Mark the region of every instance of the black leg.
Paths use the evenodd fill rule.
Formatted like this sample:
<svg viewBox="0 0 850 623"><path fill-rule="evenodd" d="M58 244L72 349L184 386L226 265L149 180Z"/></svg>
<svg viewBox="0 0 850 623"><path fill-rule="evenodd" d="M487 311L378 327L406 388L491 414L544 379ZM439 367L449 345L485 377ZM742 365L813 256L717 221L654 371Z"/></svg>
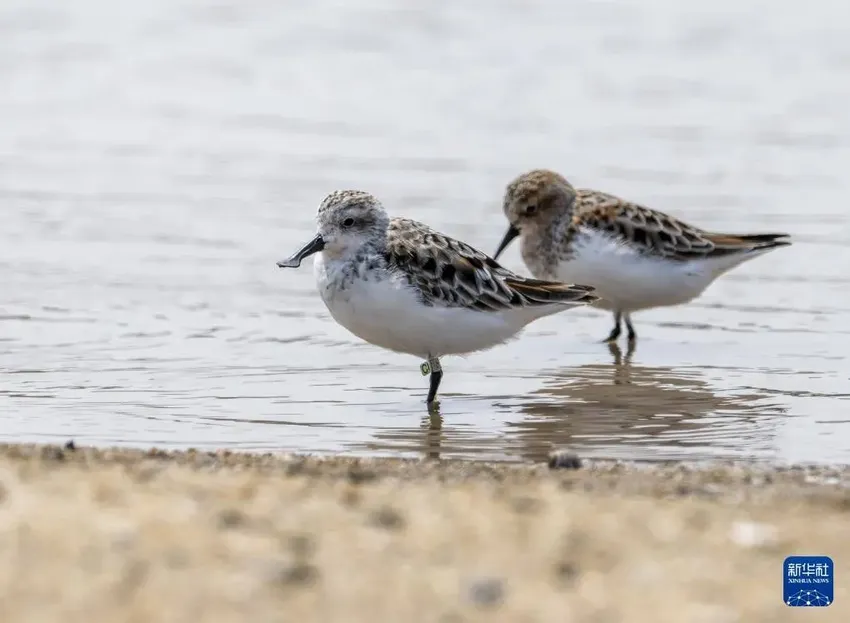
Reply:
<svg viewBox="0 0 850 623"><path fill-rule="evenodd" d="M429 405L434 403L436 398L437 393L443 374L441 368L440 370L432 371L430 377L430 385L427 399L426 401Z"/></svg>
<svg viewBox="0 0 850 623"><path fill-rule="evenodd" d="M423 375L430 374L430 386L426 401L429 406L434 404L439 386L443 375L441 365L439 359L435 357L430 357L428 361L422 364L421 369Z"/></svg>
<svg viewBox="0 0 850 623"><path fill-rule="evenodd" d="M608 337L603 340L605 342L615 342L619 337L621 333L621 320L622 316L621 312L617 311L614 314L615 325Z"/></svg>
<svg viewBox="0 0 850 623"><path fill-rule="evenodd" d="M625 322L627 329L627 334L629 343L632 344L636 341L637 335L635 330L631 322L630 314L625 314Z"/></svg>

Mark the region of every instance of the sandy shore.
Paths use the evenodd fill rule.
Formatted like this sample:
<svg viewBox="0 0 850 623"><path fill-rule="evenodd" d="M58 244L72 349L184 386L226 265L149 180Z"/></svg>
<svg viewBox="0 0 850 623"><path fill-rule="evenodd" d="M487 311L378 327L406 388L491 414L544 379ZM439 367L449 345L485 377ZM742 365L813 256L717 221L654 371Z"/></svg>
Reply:
<svg viewBox="0 0 850 623"><path fill-rule="evenodd" d="M16 445L0 447L0 621L132 622L243 621L581 621L772 622L796 620L847 621L850 607L850 472L842 468L786 468L735 464L639 466L608 463L585 464L578 470L551 470L545 465L514 465L187 452L104 451ZM830 554L836 565L836 604L811 613L784 606L781 591L782 560L789 554Z"/></svg>

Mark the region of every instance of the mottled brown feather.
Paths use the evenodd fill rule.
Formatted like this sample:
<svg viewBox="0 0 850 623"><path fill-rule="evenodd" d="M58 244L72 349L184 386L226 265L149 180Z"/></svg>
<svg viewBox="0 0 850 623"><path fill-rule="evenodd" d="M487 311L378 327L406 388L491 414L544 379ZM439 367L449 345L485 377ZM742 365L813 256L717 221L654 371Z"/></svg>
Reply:
<svg viewBox="0 0 850 623"><path fill-rule="evenodd" d="M572 224L575 233L587 228L606 233L643 253L682 261L720 256L782 246L790 244L785 234L769 234L735 235L710 233L685 223L667 214L597 191L583 189L578 190Z"/></svg>
<svg viewBox="0 0 850 623"><path fill-rule="evenodd" d="M591 303L597 300L592 287L531 279L516 274L503 267L490 257L467 244L435 231L423 224L409 219L393 218L387 232L387 263L390 270L398 271L420 294L425 304L452 307L462 307L484 311L502 311L516 308L563 303Z"/></svg>

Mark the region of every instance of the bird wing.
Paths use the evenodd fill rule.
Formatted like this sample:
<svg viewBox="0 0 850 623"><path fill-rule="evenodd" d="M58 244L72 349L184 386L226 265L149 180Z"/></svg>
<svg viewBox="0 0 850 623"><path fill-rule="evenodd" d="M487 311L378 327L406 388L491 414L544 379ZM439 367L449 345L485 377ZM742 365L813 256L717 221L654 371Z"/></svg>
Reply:
<svg viewBox="0 0 850 623"><path fill-rule="evenodd" d="M724 256L771 248L790 244L787 234L763 234L741 235L711 233L700 229L664 213L598 191L580 190L577 194L577 207L573 219L573 226L578 229L587 228L608 234L643 254L683 261Z"/></svg>
<svg viewBox="0 0 850 623"><path fill-rule="evenodd" d="M482 311L502 311L522 307L556 304L573 305L591 303L597 300L592 287L531 279L520 276L503 267L490 257L467 244L435 231L423 224L409 219L396 218L391 221L388 231L386 260L390 269L404 276L408 283L418 290L424 303L431 305L466 308Z"/></svg>

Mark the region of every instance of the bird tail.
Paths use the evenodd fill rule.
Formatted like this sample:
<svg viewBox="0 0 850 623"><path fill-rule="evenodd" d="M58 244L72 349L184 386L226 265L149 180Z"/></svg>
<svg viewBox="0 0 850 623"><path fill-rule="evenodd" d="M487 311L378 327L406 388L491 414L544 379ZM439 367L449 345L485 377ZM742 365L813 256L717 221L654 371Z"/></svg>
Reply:
<svg viewBox="0 0 850 623"><path fill-rule="evenodd" d="M594 303L600 298L594 294L595 288L590 286L570 284L526 278L507 278L504 282L513 290L520 295L531 305L545 305L558 304L570 307Z"/></svg>
<svg viewBox="0 0 850 623"><path fill-rule="evenodd" d="M780 233L771 233L769 234L752 234L740 235L718 234L707 234L705 237L713 243L718 255L728 253L761 251L765 251L780 247L787 246L792 243L788 234Z"/></svg>

